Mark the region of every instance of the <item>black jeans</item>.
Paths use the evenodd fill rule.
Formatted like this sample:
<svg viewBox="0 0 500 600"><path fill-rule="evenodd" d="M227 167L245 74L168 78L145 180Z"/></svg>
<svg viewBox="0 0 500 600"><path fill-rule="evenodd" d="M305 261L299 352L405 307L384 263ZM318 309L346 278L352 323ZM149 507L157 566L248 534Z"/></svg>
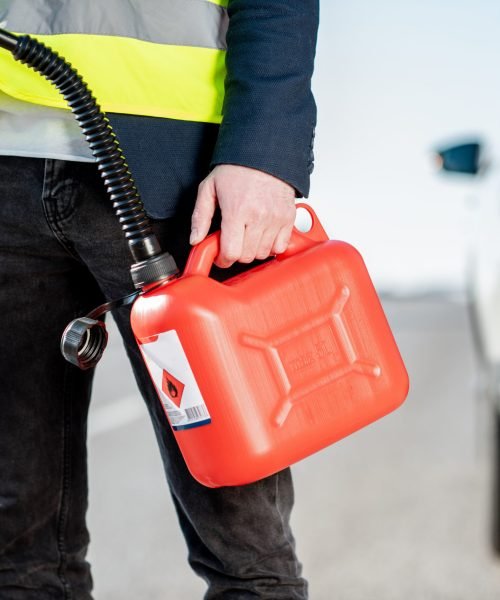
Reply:
<svg viewBox="0 0 500 600"><path fill-rule="evenodd" d="M0 156L0 600L90 600L92 583L89 564L84 560L89 539L85 521L87 503L86 426L93 372L83 372L65 362L59 352L60 335L67 323L108 299L118 298L132 291L128 268L131 257L93 164ZM208 489L194 481L186 469L140 357L130 329L127 309L119 309L115 315L140 389L152 419L170 489L189 550L190 565L208 584L207 599L305 599L308 590L301 574L288 521L294 498L289 469L247 487ZM156 233L182 267L190 250L187 244L192 203L186 203L175 217L155 223Z"/></svg>

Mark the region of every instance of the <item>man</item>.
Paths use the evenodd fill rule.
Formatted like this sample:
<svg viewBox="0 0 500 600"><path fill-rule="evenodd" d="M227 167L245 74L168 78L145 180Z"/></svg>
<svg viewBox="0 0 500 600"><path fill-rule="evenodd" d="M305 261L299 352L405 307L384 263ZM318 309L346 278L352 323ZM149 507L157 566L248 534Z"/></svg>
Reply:
<svg viewBox="0 0 500 600"><path fill-rule="evenodd" d="M4 27L37 35L72 61L95 92L115 128L159 239L182 269L191 245L204 239L213 221L221 221L221 249L216 265L225 268L285 251L293 224L295 194L307 195L312 161L312 141L316 113L310 89L318 16L317 0L231 0L226 9L224 0L180 0L95 4L73 0L63 3L52 0L0 0L0 19ZM10 64L3 51L0 60L0 329L3 338L0 350L0 600L91 599L90 567L84 558L89 539L84 519L87 505L86 423L93 372L82 372L63 361L59 351L59 336L68 322L106 300L120 297L132 291L127 247L90 155L70 115L61 108L60 99L24 75L23 66ZM172 496L189 549L189 564L209 584L205 599L306 599L307 585L301 577L289 523L293 494L289 469L247 487L205 489L188 474L131 333L128 312L121 308L115 315L142 395L152 418ZM225 83L223 111L220 86Z"/></svg>

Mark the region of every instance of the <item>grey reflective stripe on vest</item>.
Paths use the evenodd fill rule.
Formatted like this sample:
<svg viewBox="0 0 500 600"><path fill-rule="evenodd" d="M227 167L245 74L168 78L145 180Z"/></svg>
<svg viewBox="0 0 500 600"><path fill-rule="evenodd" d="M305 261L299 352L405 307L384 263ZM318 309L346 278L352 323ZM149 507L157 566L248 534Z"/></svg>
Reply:
<svg viewBox="0 0 500 600"><path fill-rule="evenodd" d="M104 0L97 2L85 0L0 0L0 21L3 27L9 30L41 35L46 34L92 34L129 37L151 42L175 45L225 49L228 20L226 9L206 0Z"/></svg>

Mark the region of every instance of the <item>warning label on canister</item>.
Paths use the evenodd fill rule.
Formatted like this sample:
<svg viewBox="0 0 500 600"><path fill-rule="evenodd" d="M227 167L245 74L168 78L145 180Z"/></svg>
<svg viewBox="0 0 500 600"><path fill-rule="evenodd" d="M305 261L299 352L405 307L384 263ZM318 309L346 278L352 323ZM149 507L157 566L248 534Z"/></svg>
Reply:
<svg viewBox="0 0 500 600"><path fill-rule="evenodd" d="M196 381L176 331L172 330L158 335L156 341L140 344L141 351L150 373L163 406L171 425L174 430L181 430L205 425L211 422L211 418Z"/></svg>

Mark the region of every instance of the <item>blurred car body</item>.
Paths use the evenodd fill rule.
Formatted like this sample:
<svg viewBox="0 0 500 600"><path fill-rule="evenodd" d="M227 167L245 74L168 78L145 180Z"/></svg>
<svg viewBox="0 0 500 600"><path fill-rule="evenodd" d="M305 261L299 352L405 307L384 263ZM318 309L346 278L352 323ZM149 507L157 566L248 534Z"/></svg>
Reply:
<svg viewBox="0 0 500 600"><path fill-rule="evenodd" d="M494 551L500 555L500 182L493 177L492 185L482 186L475 209L472 235L472 241L466 279L471 321L480 371L480 390L492 401L493 421L492 469L493 474L492 529L492 540ZM486 174L490 174L492 167L485 158L484 144L476 140L439 149L437 155L440 169L444 173L483 179Z"/></svg>

